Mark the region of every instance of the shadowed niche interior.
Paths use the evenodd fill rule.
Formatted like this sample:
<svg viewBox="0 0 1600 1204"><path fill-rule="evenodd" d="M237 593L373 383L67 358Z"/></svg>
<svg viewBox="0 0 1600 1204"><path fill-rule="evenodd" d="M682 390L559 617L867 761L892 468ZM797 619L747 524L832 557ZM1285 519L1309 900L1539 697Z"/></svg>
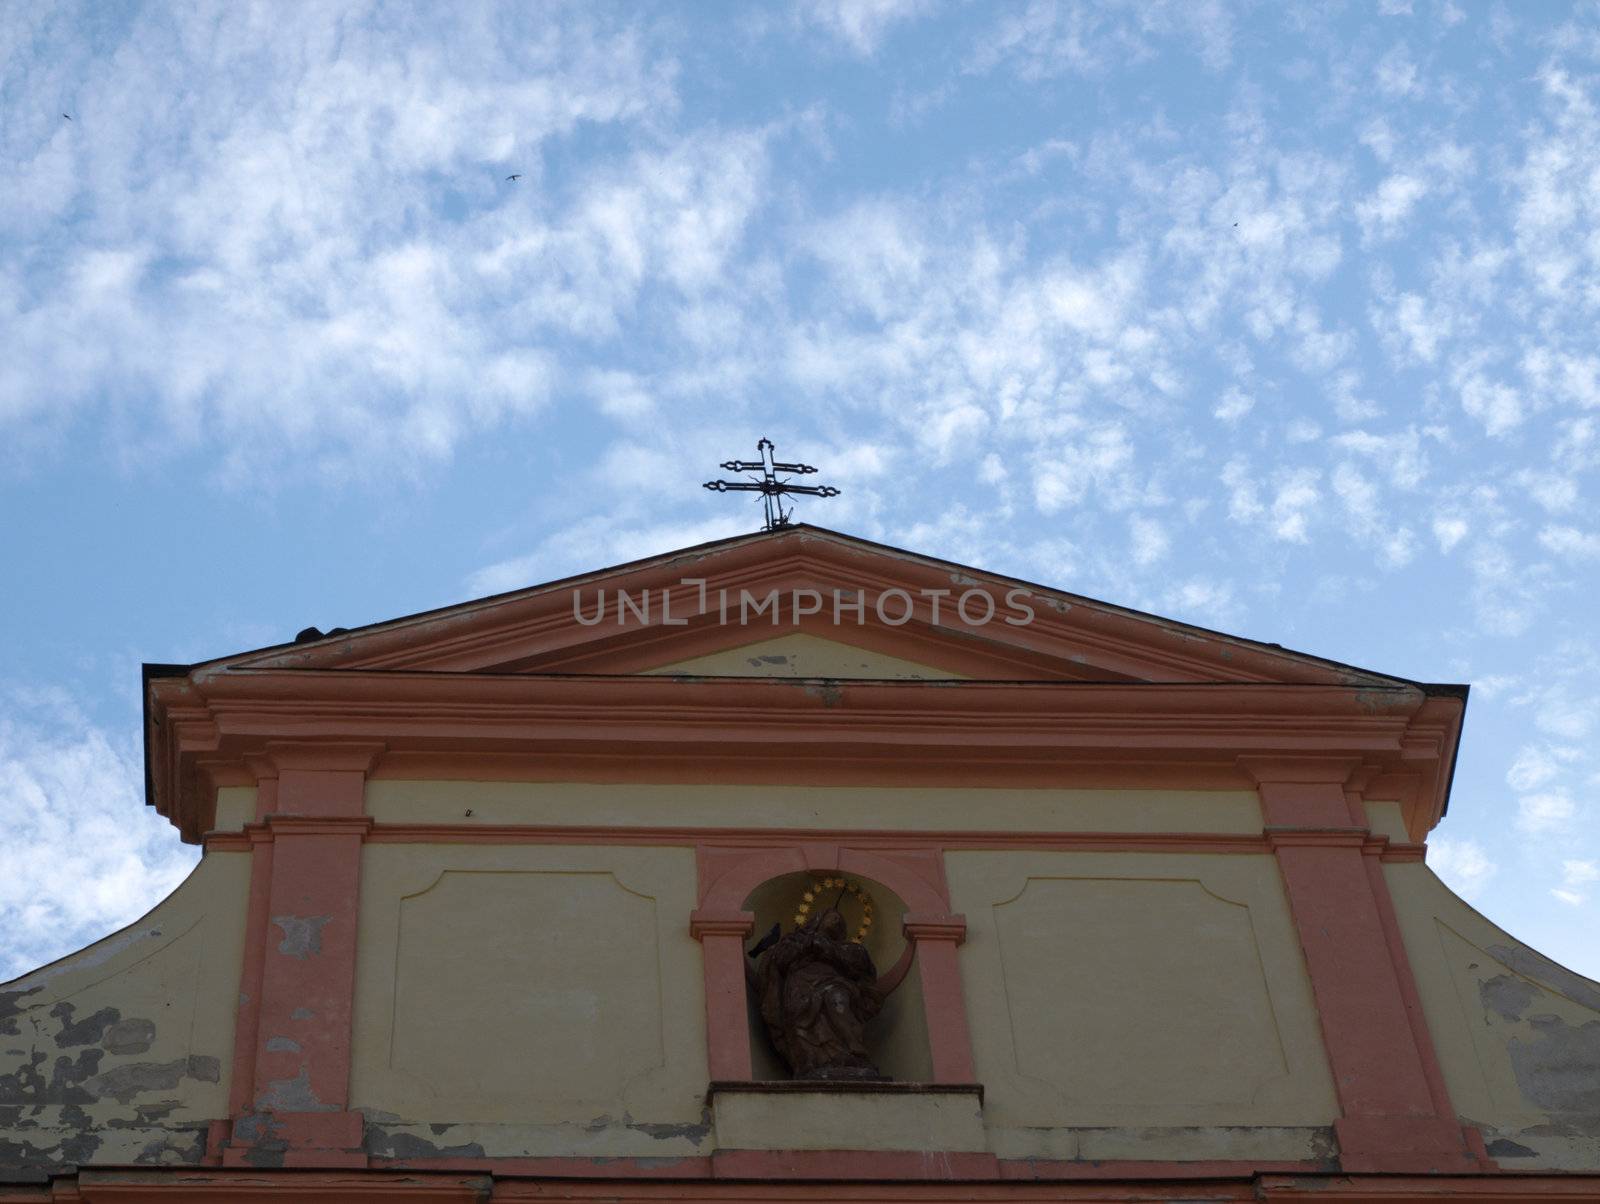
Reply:
<svg viewBox="0 0 1600 1204"><path fill-rule="evenodd" d="M745 899L744 908L755 915L755 926L746 948L754 948L777 924L784 935L795 930L797 918L821 912L838 900L849 937L855 938L860 931L865 901L870 901L872 919L861 941L881 979L893 969L907 950L901 922L907 907L891 889L874 880L836 871L787 873L761 884ZM871 1059L883 1075L898 1082L926 1082L932 1080L932 1065L920 982L914 964L884 1000L880 1012L866 1025L866 1046ZM792 1077L769 1036L754 989L747 992L752 1074L755 1080L787 1080ZM807 912L805 894L813 894Z"/></svg>

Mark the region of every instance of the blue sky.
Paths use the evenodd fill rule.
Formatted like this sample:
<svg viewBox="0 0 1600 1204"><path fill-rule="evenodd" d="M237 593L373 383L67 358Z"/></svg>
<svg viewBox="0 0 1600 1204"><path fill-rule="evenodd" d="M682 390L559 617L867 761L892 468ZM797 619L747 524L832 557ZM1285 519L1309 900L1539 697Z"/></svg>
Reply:
<svg viewBox="0 0 1600 1204"><path fill-rule="evenodd" d="M194 855L142 808L137 712L140 661L192 661L286 639L302 627L366 623L755 527L760 507L699 486L765 434L845 491L799 515L834 528L1398 675L1474 685L1453 801L1429 860L1490 918L1579 971L1600 976L1600 480L1600 7L1409 0L1356 4L1086 3L809 0L789 5L10 5L0 15L0 609L9 634L0 662L0 976L21 971L130 921L184 875Z"/></svg>

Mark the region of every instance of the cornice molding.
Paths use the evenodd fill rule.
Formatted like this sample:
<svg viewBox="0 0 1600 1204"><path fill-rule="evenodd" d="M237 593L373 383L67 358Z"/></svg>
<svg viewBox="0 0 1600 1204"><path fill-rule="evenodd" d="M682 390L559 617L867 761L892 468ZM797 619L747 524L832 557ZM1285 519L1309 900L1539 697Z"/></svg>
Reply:
<svg viewBox="0 0 1600 1204"><path fill-rule="evenodd" d="M1255 778L1241 766L1278 763L1347 765L1341 780L1356 768L1417 778L1409 818L1413 840L1426 834L1443 802L1445 766L1438 701L1411 689L1292 684L1136 684L874 681L738 678L609 677L252 669L152 681L151 800L193 842L209 825L214 786L291 762L389 776L477 778L484 762L512 763L532 780L624 781L659 772L668 780L748 781L785 780L838 784L859 783L1038 785L1082 783L1091 769L1134 781L1180 766L1210 788L1248 787Z"/></svg>

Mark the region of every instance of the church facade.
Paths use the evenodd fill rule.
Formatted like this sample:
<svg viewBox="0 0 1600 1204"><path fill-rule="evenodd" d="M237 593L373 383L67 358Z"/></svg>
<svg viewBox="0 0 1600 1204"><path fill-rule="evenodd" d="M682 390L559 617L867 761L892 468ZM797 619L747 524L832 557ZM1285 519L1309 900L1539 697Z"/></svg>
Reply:
<svg viewBox="0 0 1600 1204"><path fill-rule="evenodd" d="M0 988L0 1201L277 1198L392 1200L1435 1200L1600 1199L1600 988L1514 940L1453 895L1423 863L1425 841L1446 810L1467 690L1397 679L802 525L702 546L446 609L190 666L145 667L148 800L205 854L189 880L136 925Z"/></svg>

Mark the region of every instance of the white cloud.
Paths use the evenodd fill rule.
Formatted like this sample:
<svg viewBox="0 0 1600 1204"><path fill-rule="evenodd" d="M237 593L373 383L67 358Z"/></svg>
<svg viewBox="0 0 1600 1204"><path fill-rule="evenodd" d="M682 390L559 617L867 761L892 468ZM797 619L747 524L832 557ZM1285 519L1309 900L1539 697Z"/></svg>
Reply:
<svg viewBox="0 0 1600 1204"><path fill-rule="evenodd" d="M1391 314L1386 316L1374 315L1374 324L1379 326L1380 334L1390 335L1388 342L1407 351L1418 361L1430 364L1436 359L1440 346L1452 334L1448 311L1441 309L1429 310L1427 300L1415 293L1404 293L1397 298ZM1385 322L1392 323L1392 330L1385 328Z"/></svg>
<svg viewBox="0 0 1600 1204"><path fill-rule="evenodd" d="M1138 488L1130 472L1134 461L1134 446L1125 428L1113 423L1090 429L1081 439L1063 445L1036 459L1034 466L1034 497L1036 505L1043 514L1053 514L1068 506L1081 504L1091 489L1097 490L1108 504L1117 507L1131 501Z"/></svg>
<svg viewBox="0 0 1600 1204"><path fill-rule="evenodd" d="M1600 864L1592 860L1579 860L1569 859L1562 862L1563 880L1567 885L1584 885L1600 881Z"/></svg>
<svg viewBox="0 0 1600 1204"><path fill-rule="evenodd" d="M598 370L589 375L589 388L602 413L620 422L634 423L652 416L656 409L656 402L647 385L631 372Z"/></svg>
<svg viewBox="0 0 1600 1204"><path fill-rule="evenodd" d="M1464 519L1454 516L1441 516L1432 520L1432 530L1441 552L1448 553L1454 549L1468 533L1470 529L1468 524Z"/></svg>
<svg viewBox="0 0 1600 1204"><path fill-rule="evenodd" d="M1553 553L1575 560L1591 560L1600 558L1600 535L1581 531L1572 526L1545 526L1538 535L1540 544Z"/></svg>
<svg viewBox="0 0 1600 1204"><path fill-rule="evenodd" d="M578 573L748 532L759 527L759 508L753 524L751 513L726 513L696 524L664 523L652 525L635 525L612 516L598 516L567 527L545 538L534 553L504 559L484 566L469 574L463 585L470 596L477 597L524 588Z"/></svg>
<svg viewBox="0 0 1600 1204"><path fill-rule="evenodd" d="M986 71L1005 64L1026 80L1035 81L1065 74L1099 74L1117 63L1150 59L1161 41L1171 39L1184 46L1192 45L1204 63L1213 70L1227 66L1231 59L1234 34L1232 14L1220 0L1148 0L1136 6L1093 6L1049 0L1032 0L1025 9L1007 5L997 26L981 40L971 59L972 70Z"/></svg>
<svg viewBox="0 0 1600 1204"><path fill-rule="evenodd" d="M930 0L800 0L797 11L802 19L822 28L863 57L872 55L893 26L929 12L934 7Z"/></svg>
<svg viewBox="0 0 1600 1204"><path fill-rule="evenodd" d="M1506 781L1513 790L1522 793L1533 791L1555 779L1561 772L1560 759L1546 747L1529 745L1521 749L1506 775Z"/></svg>
<svg viewBox="0 0 1600 1204"><path fill-rule="evenodd" d="M1428 472L1428 459L1423 449L1420 433L1413 427L1404 431L1385 436L1358 430L1335 436L1331 441L1334 445L1368 457L1376 467L1384 471L1393 484L1403 489L1414 489L1421 485Z"/></svg>
<svg viewBox="0 0 1600 1204"><path fill-rule="evenodd" d="M1569 795L1561 790L1522 796L1518 802L1518 826L1528 833L1558 832L1567 830L1576 813L1576 807Z"/></svg>
<svg viewBox="0 0 1600 1204"><path fill-rule="evenodd" d="M1166 612L1191 621L1220 628L1232 622L1237 618L1239 607L1232 586L1227 582L1195 576L1175 584L1164 593L1162 605Z"/></svg>
<svg viewBox="0 0 1600 1204"><path fill-rule="evenodd" d="M1135 563L1141 566L1149 566L1163 559L1170 551L1170 539L1164 526L1155 519L1136 514L1130 521L1132 554Z"/></svg>
<svg viewBox="0 0 1600 1204"><path fill-rule="evenodd" d="M1355 212L1366 237L1390 237L1397 233L1417 204L1428 192L1427 184L1420 177L1404 173L1395 173L1385 178L1370 196L1356 205Z"/></svg>
<svg viewBox="0 0 1600 1204"><path fill-rule="evenodd" d="M198 859L198 850L181 844L175 830L144 803L138 754L132 743L94 728L60 695L13 689L5 693L5 709L13 718L0 718L0 826L7 836L0 844L0 926L7 938L0 956L0 979L9 979L89 943L137 919L184 878Z"/></svg>
<svg viewBox="0 0 1600 1204"><path fill-rule="evenodd" d="M1464 898L1472 899L1478 896L1499 868L1478 842L1465 838L1435 837L1429 841L1427 849L1427 862L1439 877Z"/></svg>
<svg viewBox="0 0 1600 1204"><path fill-rule="evenodd" d="M1525 409L1522 397L1508 385L1493 381L1478 373L1470 373L1461 380L1459 386L1462 407L1466 413L1480 421L1489 436L1503 436L1518 427L1524 421Z"/></svg>
<svg viewBox="0 0 1600 1204"><path fill-rule="evenodd" d="M559 367L536 331L574 321L604 327L649 279L691 291L718 279L762 186L759 137L720 134L551 180L541 172L547 143L590 125L634 131L674 106L670 65L637 30L572 13L528 18L534 38L465 19L438 27L443 45L415 45L410 26L362 27L329 10L282 24L267 41L252 33L250 10L226 7L209 16L145 11L130 20L113 69L88 70L69 138L76 187L47 212L0 206L0 243L34 248L30 255L0 255L0 318L19 353L0 375L0 421L60 422L90 406L114 412L154 396L160 405L138 412L136 459L217 440L227 447L223 477L272 476L287 460L345 477L442 460L471 432L523 420L546 404ZM19 192L49 195L28 175L12 180ZM154 81L184 78L179 92Z"/></svg>
<svg viewBox="0 0 1600 1204"><path fill-rule="evenodd" d="M1562 863L1562 885L1551 890L1552 895L1569 906L1579 906L1587 899L1587 887L1600 880L1600 864L1592 860L1566 859Z"/></svg>
<svg viewBox="0 0 1600 1204"><path fill-rule="evenodd" d="M1375 71L1376 81L1380 91L1391 98L1402 98L1414 95L1420 91L1417 68L1404 46L1395 46L1378 63Z"/></svg>

